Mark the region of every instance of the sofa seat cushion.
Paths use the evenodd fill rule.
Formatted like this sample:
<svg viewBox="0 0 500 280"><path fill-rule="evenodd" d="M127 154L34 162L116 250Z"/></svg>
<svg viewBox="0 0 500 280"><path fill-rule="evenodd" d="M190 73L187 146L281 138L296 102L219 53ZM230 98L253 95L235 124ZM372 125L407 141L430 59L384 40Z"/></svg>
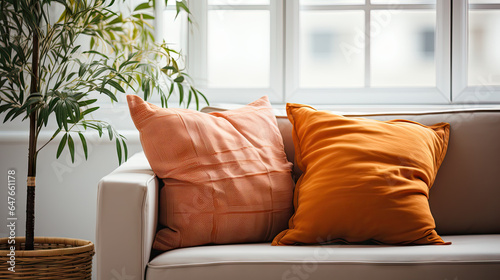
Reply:
<svg viewBox="0 0 500 280"><path fill-rule="evenodd" d="M433 246L429 245L413 246L363 245L272 246L267 243L207 246L178 249L163 253L152 260L148 265L146 280L173 279L236 279L240 280L251 279L288 279L292 280L307 279L447 279L500 279L500 234L495 235L475 235L445 236L444 238L452 242L451 246Z"/></svg>

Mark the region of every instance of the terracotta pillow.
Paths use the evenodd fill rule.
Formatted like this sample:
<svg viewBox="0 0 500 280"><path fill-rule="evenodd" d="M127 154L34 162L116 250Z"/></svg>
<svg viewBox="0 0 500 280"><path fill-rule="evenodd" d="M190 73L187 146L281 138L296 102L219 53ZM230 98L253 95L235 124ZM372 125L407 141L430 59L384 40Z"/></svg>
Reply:
<svg viewBox="0 0 500 280"><path fill-rule="evenodd" d="M186 109L164 109L143 101L140 97L128 94L127 98L132 118L140 134L141 143L147 158L155 174L164 181L164 185L160 191L159 223L164 227L158 231L153 245L153 249L162 250L206 244L217 244L270 241L274 236L287 227L287 223L293 211L293 182L291 178L291 164L287 161L280 132L268 98L264 97L240 109L208 114Z"/></svg>
<svg viewBox="0 0 500 280"><path fill-rule="evenodd" d="M435 231L435 223L428 204L429 192L446 152L449 138L449 124L444 123L428 126L405 120L380 121L360 118L347 118L324 111L318 111L310 106L297 104L287 104L287 115L293 126L293 139L295 147L296 162L303 173L296 185L294 196L295 213L289 222L289 229L285 230L275 237L273 245L332 243L373 243L398 245L415 244L446 244Z"/></svg>

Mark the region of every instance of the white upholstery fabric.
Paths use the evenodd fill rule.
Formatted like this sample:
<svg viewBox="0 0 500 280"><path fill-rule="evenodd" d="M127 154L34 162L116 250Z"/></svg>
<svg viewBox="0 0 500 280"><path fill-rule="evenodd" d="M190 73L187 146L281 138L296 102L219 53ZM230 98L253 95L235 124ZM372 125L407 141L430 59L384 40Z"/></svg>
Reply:
<svg viewBox="0 0 500 280"><path fill-rule="evenodd" d="M268 243L207 246L177 249L160 254L148 264L146 280L209 279L257 279L261 280L272 279L442 279L486 279L500 279L500 235L464 235L462 236L444 236L445 240L453 242L453 245L399 246L359 245L297 246L272 246Z"/></svg>
<svg viewBox="0 0 500 280"><path fill-rule="evenodd" d="M96 237L97 279L109 280L124 277L130 277L124 279L143 279L146 265L149 261L153 239L156 231L158 204L157 206L158 183L143 153L139 153L130 158L127 162L101 180L98 189L98 200Z"/></svg>

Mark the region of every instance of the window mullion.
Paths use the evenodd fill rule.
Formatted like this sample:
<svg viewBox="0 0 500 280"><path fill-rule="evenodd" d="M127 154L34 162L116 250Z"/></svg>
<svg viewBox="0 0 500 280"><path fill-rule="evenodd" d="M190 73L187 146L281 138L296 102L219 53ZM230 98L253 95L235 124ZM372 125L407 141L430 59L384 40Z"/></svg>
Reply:
<svg viewBox="0 0 500 280"><path fill-rule="evenodd" d="M285 0L275 0L271 1L270 14L270 26L271 30L270 35L271 36L270 43L270 89L272 93L271 99L273 99L277 102L285 102L284 86L285 68L284 69L285 61L285 13Z"/></svg>
<svg viewBox="0 0 500 280"><path fill-rule="evenodd" d="M365 13L364 17L365 21L365 66L364 73L365 79L364 84L365 88L369 88L371 85L371 35L370 37L371 31L371 13L370 4L366 4L364 9Z"/></svg>
<svg viewBox="0 0 500 280"><path fill-rule="evenodd" d="M452 87L452 101L459 99L460 95L463 94L467 87L467 83L468 79L467 74L467 63L468 55L467 51L468 35L467 29L468 19L467 1L453 1L452 12L452 71L451 75Z"/></svg>
<svg viewBox="0 0 500 280"><path fill-rule="evenodd" d="M436 13L435 54L436 76L436 84L437 90L451 102L453 100L450 83L452 69L451 68L451 25L451 0L443 0L437 2Z"/></svg>
<svg viewBox="0 0 500 280"><path fill-rule="evenodd" d="M289 101L291 97L293 97L299 89L299 51L298 53L299 39L299 1L286 1L285 10L285 32L285 44L286 54L284 79L285 77L285 101Z"/></svg>
<svg viewBox="0 0 500 280"><path fill-rule="evenodd" d="M207 83L207 48L202 46L207 46L207 5L206 1L190 1L188 2L192 17L196 19L196 25L190 24L189 27L188 44L188 53L187 64L189 73L197 83L197 86L201 88L206 87Z"/></svg>
<svg viewBox="0 0 500 280"><path fill-rule="evenodd" d="M165 9L165 2L163 1L156 1L155 4L154 14L155 18L154 22L155 40L159 43L163 38L160 37L163 36L163 25L164 27L163 13Z"/></svg>

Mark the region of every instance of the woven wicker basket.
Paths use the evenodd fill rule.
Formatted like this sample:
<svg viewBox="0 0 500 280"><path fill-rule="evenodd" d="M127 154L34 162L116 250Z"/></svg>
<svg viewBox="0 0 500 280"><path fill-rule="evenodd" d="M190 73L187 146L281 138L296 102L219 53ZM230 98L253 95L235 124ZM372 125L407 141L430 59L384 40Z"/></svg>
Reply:
<svg viewBox="0 0 500 280"><path fill-rule="evenodd" d="M15 273L9 270L11 257L9 257L11 244L8 244L8 238L0 238L0 279L58 279L91 279L92 269L92 258L94 254L94 244L90 241L66 238L40 237L35 237L35 250L31 251L24 251L25 241L25 237L16 238L15 248Z"/></svg>

